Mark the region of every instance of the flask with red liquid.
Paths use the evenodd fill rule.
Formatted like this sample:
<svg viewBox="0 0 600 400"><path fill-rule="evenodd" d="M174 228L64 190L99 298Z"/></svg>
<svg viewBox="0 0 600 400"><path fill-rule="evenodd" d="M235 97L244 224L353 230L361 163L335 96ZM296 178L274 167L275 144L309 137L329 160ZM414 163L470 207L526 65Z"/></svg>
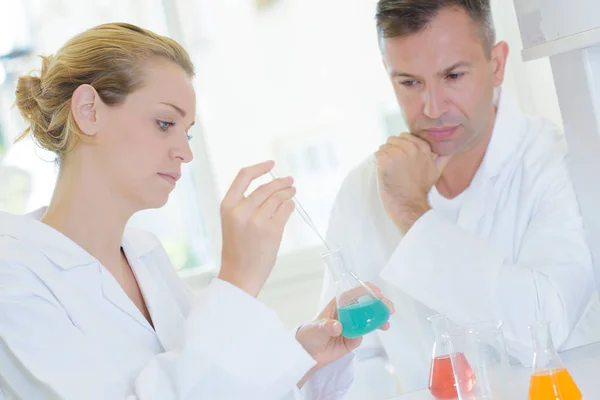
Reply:
<svg viewBox="0 0 600 400"><path fill-rule="evenodd" d="M453 358L456 365L460 364L460 370L463 375L461 381L463 385L471 385L474 380L474 375L468 361L463 353L458 353L451 358L449 345L447 339L443 336L453 329L457 327L446 315L436 315L429 318L428 319L432 326L434 337L434 341L430 371L429 383L428 387L431 394L436 400L454 400L459 398L456 384L455 375L452 363Z"/></svg>

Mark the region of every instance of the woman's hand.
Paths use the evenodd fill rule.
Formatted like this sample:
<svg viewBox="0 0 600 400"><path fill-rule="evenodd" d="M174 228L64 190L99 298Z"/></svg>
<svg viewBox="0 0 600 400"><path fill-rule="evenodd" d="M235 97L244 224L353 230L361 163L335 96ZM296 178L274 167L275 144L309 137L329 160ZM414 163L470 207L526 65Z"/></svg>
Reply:
<svg viewBox="0 0 600 400"><path fill-rule="evenodd" d="M221 214L223 241L221 270L218 277L240 288L256 298L270 274L275 263L285 225L294 209L293 197L296 191L291 177L274 180L261 186L248 196L244 195L253 180L269 172L274 166L272 160L241 169L221 204Z"/></svg>
<svg viewBox="0 0 600 400"><path fill-rule="evenodd" d="M338 319L338 312L335 297L328 304L315 320L307 324L302 325L297 331L296 338L318 364L297 384L300 388L310 376L315 371L328 364L355 350L362 343L362 337L351 339L341 336L342 330L342 326ZM393 314L395 310L392 302L385 298L379 289L370 283L366 283L376 296L382 300L390 310L390 314ZM388 330L391 325L387 321L379 330ZM361 293L356 292L355 296L360 297Z"/></svg>

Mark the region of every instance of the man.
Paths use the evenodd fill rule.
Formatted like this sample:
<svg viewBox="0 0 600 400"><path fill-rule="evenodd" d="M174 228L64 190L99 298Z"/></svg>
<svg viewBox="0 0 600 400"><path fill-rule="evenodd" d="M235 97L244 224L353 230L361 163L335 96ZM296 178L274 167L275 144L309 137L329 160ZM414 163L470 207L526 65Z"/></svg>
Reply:
<svg viewBox="0 0 600 400"><path fill-rule="evenodd" d="M441 313L460 323L494 319L501 319L509 353L524 363L531 362L531 341L527 326L538 319L549 320L555 345L562 350L599 340L600 323L590 257L575 196L566 166L567 149L563 136L547 121L522 115L507 94L501 91L508 51L506 42L496 43L489 0L379 0L376 19L383 60L411 133L390 137L377 153L349 174L341 188L333 208L327 237L330 243L344 245L346 262L362 278L376 283L397 308L390 331L366 337L357 359L387 353L404 392L427 387L431 351L431 331L426 317ZM335 290L331 275L326 273L322 299L330 298Z"/></svg>

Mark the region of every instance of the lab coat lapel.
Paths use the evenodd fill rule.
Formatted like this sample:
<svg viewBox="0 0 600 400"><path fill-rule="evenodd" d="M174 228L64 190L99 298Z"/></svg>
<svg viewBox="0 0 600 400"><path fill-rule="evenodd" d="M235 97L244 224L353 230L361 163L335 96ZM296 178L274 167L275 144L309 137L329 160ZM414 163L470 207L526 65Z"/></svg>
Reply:
<svg viewBox="0 0 600 400"><path fill-rule="evenodd" d="M122 288L106 268L101 268L101 274L102 290L104 297L116 307L125 313L129 315L132 319L151 332L154 332L152 328L146 319L127 295Z"/></svg>
<svg viewBox="0 0 600 400"><path fill-rule="evenodd" d="M153 277L152 273L142 260L137 259L131 261L133 269L153 322L155 331L165 351L169 351L180 347L185 319L181 311L161 277Z"/></svg>
<svg viewBox="0 0 600 400"><path fill-rule="evenodd" d="M493 185L481 169L476 175L470 186L465 194L465 199L458 216L457 225L462 228L470 232L479 234L482 237L488 237L491 230L492 224L484 218L485 211L496 206L497 201Z"/></svg>
<svg viewBox="0 0 600 400"><path fill-rule="evenodd" d="M465 199L459 214L457 225L484 238L488 238L491 231L493 220L488 218L483 218L486 212L492 211L498 206L500 195L496 187L500 173L514 167L515 155L522 137L523 117L518 109L514 100L508 94L502 91L499 98L499 102L494 129L484 158L471 184L465 193Z"/></svg>

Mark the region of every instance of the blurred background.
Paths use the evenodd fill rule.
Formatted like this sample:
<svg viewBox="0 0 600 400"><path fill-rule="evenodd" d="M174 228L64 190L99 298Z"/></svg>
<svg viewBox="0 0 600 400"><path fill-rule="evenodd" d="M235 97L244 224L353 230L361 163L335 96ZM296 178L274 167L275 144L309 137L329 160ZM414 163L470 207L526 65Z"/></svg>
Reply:
<svg viewBox="0 0 600 400"><path fill-rule="evenodd" d="M40 150L28 138L14 145L13 140L25 128L17 111L12 108L17 76L40 68L39 54L54 54L67 39L86 29L105 22L126 21L177 39L189 50L197 69L198 121L192 132L195 160L184 168L184 176L164 209L143 212L133 218L130 224L154 232L163 242L181 276L196 288L207 283L218 267L220 255L219 203L240 167L274 158L278 172L295 176L299 199L323 233L326 229L330 209L343 178L355 165L375 151L386 138L406 130L381 61L374 22L376 0L102 0L87 2L74 0L0 0L0 210L23 214L48 204L57 173L54 155ZM287 227L276 268L260 297L277 311L290 328L315 315L324 267L318 240L295 214ZM544 116L563 127L548 59L522 63L520 53L522 46L512 1L492 0L498 37L511 45L505 88L525 112Z"/></svg>

